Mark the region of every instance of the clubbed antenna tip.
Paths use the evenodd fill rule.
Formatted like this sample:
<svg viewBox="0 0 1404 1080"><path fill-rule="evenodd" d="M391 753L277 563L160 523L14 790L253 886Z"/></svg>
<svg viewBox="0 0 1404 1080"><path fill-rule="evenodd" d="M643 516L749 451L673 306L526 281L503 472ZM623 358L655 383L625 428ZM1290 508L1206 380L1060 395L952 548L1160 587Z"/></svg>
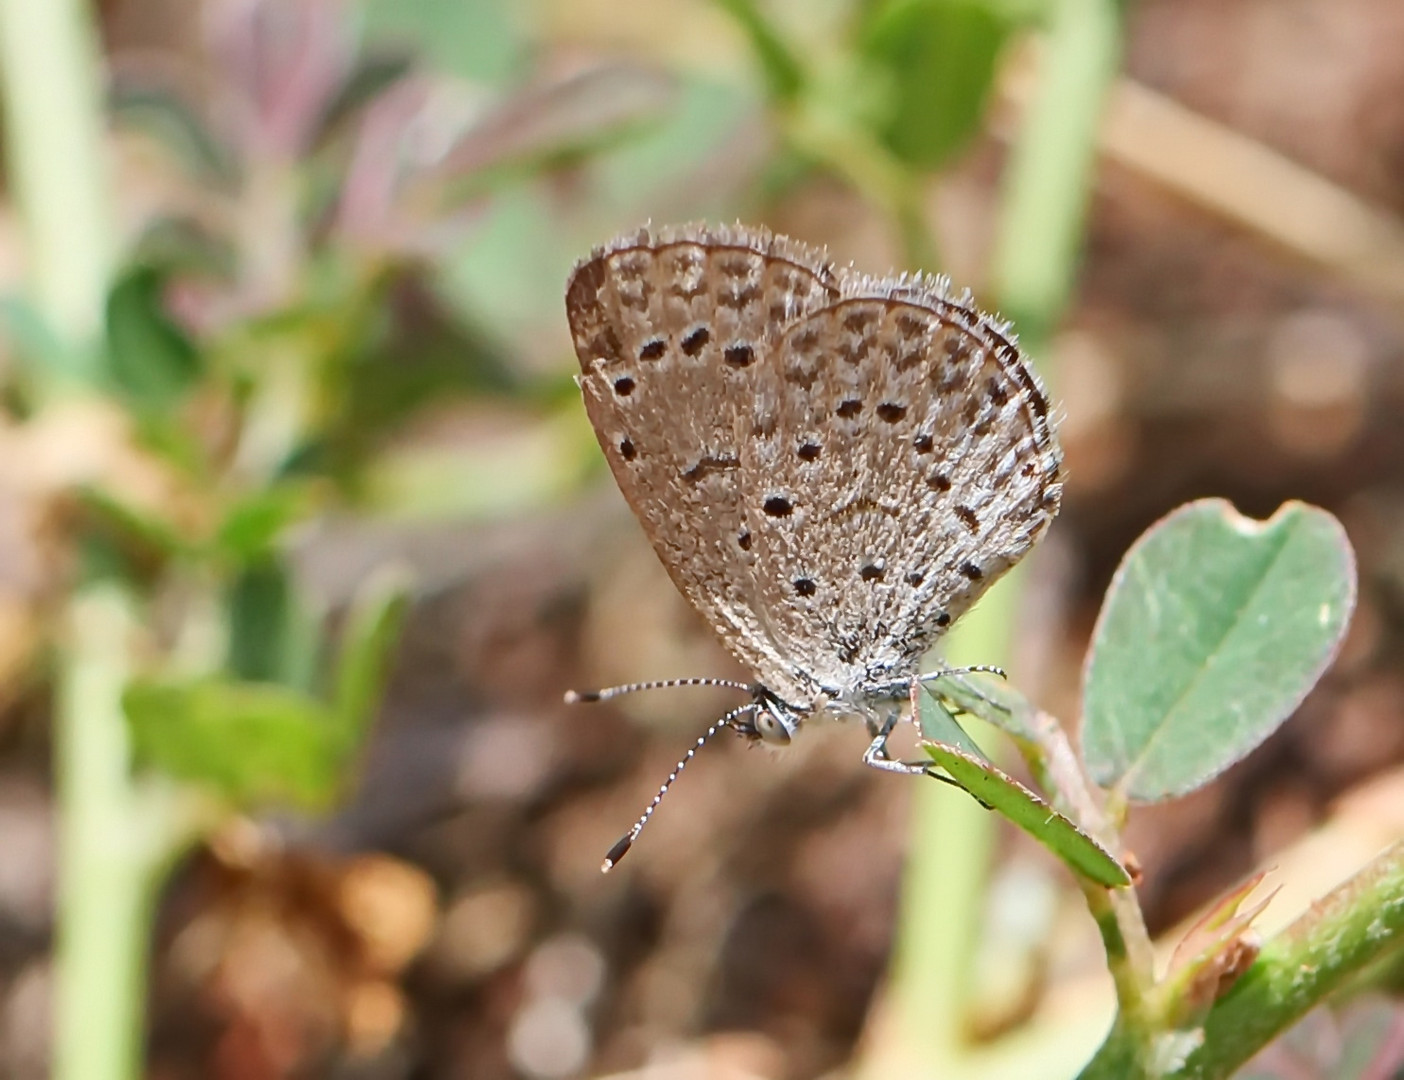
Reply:
<svg viewBox="0 0 1404 1080"><path fill-rule="evenodd" d="M728 713L711 725L678 762L658 790L630 831L610 848L602 864L601 871L607 873L623 858L648 822L674 782L700 749L724 727L733 726L737 718L756 709L755 703L748 703Z"/></svg>
<svg viewBox="0 0 1404 1080"><path fill-rule="evenodd" d="M630 849L637 834L632 832L623 837L610 848L603 861L601 868L601 873L607 873L612 870Z"/></svg>

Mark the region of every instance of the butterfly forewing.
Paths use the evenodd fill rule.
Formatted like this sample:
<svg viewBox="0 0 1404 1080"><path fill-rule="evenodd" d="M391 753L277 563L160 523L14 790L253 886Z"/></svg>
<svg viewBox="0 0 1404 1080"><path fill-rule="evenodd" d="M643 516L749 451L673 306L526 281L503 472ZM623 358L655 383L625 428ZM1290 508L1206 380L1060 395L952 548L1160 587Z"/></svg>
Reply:
<svg viewBox="0 0 1404 1080"><path fill-rule="evenodd" d="M759 230L682 228L625 237L598 251L576 269L567 287L567 314L582 372L580 381L588 413L617 482L677 586L741 661L762 675L784 671L755 592L754 559L739 480L740 440L750 428L757 374L772 365L775 344L793 320L838 298L838 281L823 259L801 246ZM782 694L795 688L782 677L772 688Z"/></svg>

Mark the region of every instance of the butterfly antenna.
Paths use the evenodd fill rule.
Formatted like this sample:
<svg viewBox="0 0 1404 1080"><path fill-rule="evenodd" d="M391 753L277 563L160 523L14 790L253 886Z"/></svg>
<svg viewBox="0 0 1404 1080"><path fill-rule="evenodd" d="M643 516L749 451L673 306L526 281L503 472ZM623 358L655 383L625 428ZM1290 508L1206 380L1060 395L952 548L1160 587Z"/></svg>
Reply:
<svg viewBox="0 0 1404 1080"><path fill-rule="evenodd" d="M754 710L757 706L752 702L729 712L712 724L677 763L630 831L609 849L600 869L606 873L613 869L630 849L674 782L700 749L724 727L732 726L739 717Z"/></svg>
<svg viewBox="0 0 1404 1080"><path fill-rule="evenodd" d="M982 673L995 675L1007 681L1008 677L1006 672L1002 667L991 665L972 665L954 668L946 668L918 675L917 682L924 683L951 676Z"/></svg>
<svg viewBox="0 0 1404 1080"><path fill-rule="evenodd" d="M598 702L631 693L648 690L683 687L721 687L737 689L750 692L754 689L751 685L733 680L718 678L683 678L633 683L590 691L567 690L563 698L567 704Z"/></svg>

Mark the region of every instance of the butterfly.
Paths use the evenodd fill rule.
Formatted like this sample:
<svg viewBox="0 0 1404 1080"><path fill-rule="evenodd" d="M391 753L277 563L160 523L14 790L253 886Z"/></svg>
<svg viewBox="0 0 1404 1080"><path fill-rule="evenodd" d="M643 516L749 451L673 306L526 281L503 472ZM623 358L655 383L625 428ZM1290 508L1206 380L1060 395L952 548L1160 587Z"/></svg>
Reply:
<svg viewBox="0 0 1404 1080"><path fill-rule="evenodd" d="M985 314L943 277L916 275L876 278L833 264L822 251L759 227L690 225L626 233L592 252L569 277L564 299L585 407L614 478L676 586L756 680L674 679L566 695L575 702L664 686L725 684L747 692L749 700L714 723L680 761L645 812L604 861L607 870L627 852L668 789L699 748L723 726L775 745L787 744L818 714L862 718L872 735L864 762L889 771L925 774L929 766L891 759L886 743L915 679L922 659L954 621L1041 539L1060 507L1062 456L1047 395L1006 324Z"/></svg>

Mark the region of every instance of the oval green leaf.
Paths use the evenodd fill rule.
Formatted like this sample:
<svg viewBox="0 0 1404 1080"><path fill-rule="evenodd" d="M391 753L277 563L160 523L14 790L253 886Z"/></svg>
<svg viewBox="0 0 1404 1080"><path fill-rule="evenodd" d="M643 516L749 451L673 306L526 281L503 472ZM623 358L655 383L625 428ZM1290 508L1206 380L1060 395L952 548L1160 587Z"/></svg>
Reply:
<svg viewBox="0 0 1404 1080"><path fill-rule="evenodd" d="M955 747L936 743L924 743L923 747L932 760L958 784L977 799L1027 832L1080 874L1109 889L1130 885L1130 875L1114 857L1094 839L1036 794L992 765Z"/></svg>
<svg viewBox="0 0 1404 1080"><path fill-rule="evenodd" d="M1354 553L1338 521L1326 511L1297 502L1286 503L1265 523L1243 517L1225 500L1209 499L1182 506L1147 531L1130 549L1116 573L1097 623L1084 677L1083 755L1093 780L1133 801L1153 801L1190 792L1248 754L1291 714L1334 657L1354 605L1356 586Z"/></svg>

